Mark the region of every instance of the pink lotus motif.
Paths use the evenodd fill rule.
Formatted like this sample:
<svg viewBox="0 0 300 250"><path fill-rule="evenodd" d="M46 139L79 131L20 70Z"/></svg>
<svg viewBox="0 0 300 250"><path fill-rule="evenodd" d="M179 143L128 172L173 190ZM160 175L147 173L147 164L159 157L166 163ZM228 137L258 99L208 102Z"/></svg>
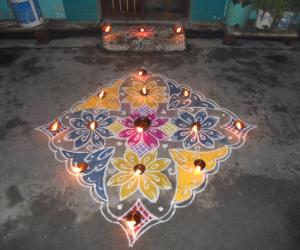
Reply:
<svg viewBox="0 0 300 250"><path fill-rule="evenodd" d="M127 128L119 132L118 137L122 139L127 139L127 147L133 147L141 142L142 142L146 145L151 149L159 147L159 140L165 140L168 136L161 130L158 128L164 125L168 122L168 118L157 118L157 114L155 112L145 117L150 120L150 124L147 128L142 131L138 131L138 130L135 124L136 120L142 117L138 112L132 112L130 116L121 120L121 123Z"/></svg>

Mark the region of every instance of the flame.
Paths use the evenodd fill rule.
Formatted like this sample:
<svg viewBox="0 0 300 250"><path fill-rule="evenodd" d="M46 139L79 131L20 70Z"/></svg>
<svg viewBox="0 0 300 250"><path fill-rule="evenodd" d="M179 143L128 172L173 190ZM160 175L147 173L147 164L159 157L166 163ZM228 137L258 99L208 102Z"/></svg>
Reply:
<svg viewBox="0 0 300 250"><path fill-rule="evenodd" d="M95 121L92 121L89 125L90 130L94 131L96 129L96 125L97 125Z"/></svg>
<svg viewBox="0 0 300 250"><path fill-rule="evenodd" d="M197 125L193 125L192 127L192 131L196 133L198 132L198 126Z"/></svg>
<svg viewBox="0 0 300 250"><path fill-rule="evenodd" d="M142 133L143 132L143 128L141 127L137 127L136 129L138 133Z"/></svg>
<svg viewBox="0 0 300 250"><path fill-rule="evenodd" d="M144 28L140 28L140 32L145 32L145 29Z"/></svg>
<svg viewBox="0 0 300 250"><path fill-rule="evenodd" d="M133 231L136 224L136 221L134 220L130 220L126 222L126 223L129 228L129 229Z"/></svg>
<svg viewBox="0 0 300 250"><path fill-rule="evenodd" d="M104 97L105 93L103 90L98 94L98 97L101 99Z"/></svg>
<svg viewBox="0 0 300 250"><path fill-rule="evenodd" d="M141 69L138 73L138 74L140 77L143 76L144 73Z"/></svg>
<svg viewBox="0 0 300 250"><path fill-rule="evenodd" d="M141 91L142 91L143 95L146 95L147 93L147 88L144 86Z"/></svg>
<svg viewBox="0 0 300 250"><path fill-rule="evenodd" d="M199 173L201 172L201 167L200 166L196 166L196 172Z"/></svg>
<svg viewBox="0 0 300 250"><path fill-rule="evenodd" d="M187 97L189 96L189 91L188 90L184 90L183 93L184 96Z"/></svg>
<svg viewBox="0 0 300 250"><path fill-rule="evenodd" d="M58 120L57 119L51 124L50 129L51 132L55 132L58 131L60 125Z"/></svg>
<svg viewBox="0 0 300 250"><path fill-rule="evenodd" d="M176 33L179 34L182 30L182 28L181 27L177 27L176 29Z"/></svg>
<svg viewBox="0 0 300 250"><path fill-rule="evenodd" d="M137 176L141 175L142 173L143 172L139 169L137 169L134 174Z"/></svg>
<svg viewBox="0 0 300 250"><path fill-rule="evenodd" d="M77 166L73 166L72 169L74 173L79 173L83 170L81 168L76 165Z"/></svg>
<svg viewBox="0 0 300 250"><path fill-rule="evenodd" d="M240 121L236 121L235 123L235 127L239 130L241 130L243 127L243 123Z"/></svg>
<svg viewBox="0 0 300 250"><path fill-rule="evenodd" d="M107 25L105 26L104 27L104 32L108 33L109 32L111 31L111 25Z"/></svg>

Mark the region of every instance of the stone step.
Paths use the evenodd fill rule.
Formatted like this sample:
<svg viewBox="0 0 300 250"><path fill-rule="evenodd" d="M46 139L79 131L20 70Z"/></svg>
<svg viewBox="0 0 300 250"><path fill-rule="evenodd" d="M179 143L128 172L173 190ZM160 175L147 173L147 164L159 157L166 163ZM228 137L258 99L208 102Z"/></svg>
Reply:
<svg viewBox="0 0 300 250"><path fill-rule="evenodd" d="M154 24L132 25L116 25L110 26L111 30L108 32L104 32L107 25L103 24L102 41L102 46L106 49L112 51L164 51L168 52L175 51L182 51L186 49L186 38L184 30L182 25L178 24L175 26L164 24ZM180 27L182 32L176 33L176 29Z"/></svg>

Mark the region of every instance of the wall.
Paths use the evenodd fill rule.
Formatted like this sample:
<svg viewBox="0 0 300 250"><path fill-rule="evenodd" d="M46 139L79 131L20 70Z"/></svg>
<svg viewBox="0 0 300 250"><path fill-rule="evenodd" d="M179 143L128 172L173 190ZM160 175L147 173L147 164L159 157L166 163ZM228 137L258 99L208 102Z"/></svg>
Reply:
<svg viewBox="0 0 300 250"><path fill-rule="evenodd" d="M190 17L191 21L210 21L219 20L223 19L227 0L191 0L190 11Z"/></svg>
<svg viewBox="0 0 300 250"><path fill-rule="evenodd" d="M68 21L90 21L97 22L100 20L101 16L100 4L100 0L63 0L64 8L65 6L66 17Z"/></svg>
<svg viewBox="0 0 300 250"><path fill-rule="evenodd" d="M63 2L62 0L39 0L40 6L44 17L47 18L65 18L65 13L64 9ZM14 17L10 9L7 4L7 0L0 0L0 19L3 20L10 20L14 19Z"/></svg>

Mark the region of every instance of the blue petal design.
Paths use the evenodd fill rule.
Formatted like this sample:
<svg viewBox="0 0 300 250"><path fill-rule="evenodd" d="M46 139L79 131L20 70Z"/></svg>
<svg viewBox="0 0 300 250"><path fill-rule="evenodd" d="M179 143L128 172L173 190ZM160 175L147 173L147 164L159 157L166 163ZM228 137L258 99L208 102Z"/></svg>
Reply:
<svg viewBox="0 0 300 250"><path fill-rule="evenodd" d="M215 126L219 121L220 118L215 116L210 116L205 120L203 121L201 125L203 129L204 128L211 128Z"/></svg>
<svg viewBox="0 0 300 250"><path fill-rule="evenodd" d="M100 126L98 127L104 127L108 126L113 123L116 119L116 117L110 117L106 119L98 125Z"/></svg>
<svg viewBox="0 0 300 250"><path fill-rule="evenodd" d="M205 119L207 116L207 112L204 110L202 110L198 112L197 113L195 116L195 120L201 123L199 124L203 124L202 123Z"/></svg>
<svg viewBox="0 0 300 250"><path fill-rule="evenodd" d="M72 126L73 127L76 129L76 128L78 129L82 128L86 128L86 124L82 119L78 118L73 118L75 119L70 119L70 123Z"/></svg>
<svg viewBox="0 0 300 250"><path fill-rule="evenodd" d="M191 125L182 120L183 119L177 118L173 118L172 121L173 124L180 128L190 128L191 126Z"/></svg>
<svg viewBox="0 0 300 250"><path fill-rule="evenodd" d="M203 129L202 132L209 136L211 138L215 140L220 140L224 138L225 136L219 132L213 129Z"/></svg>
<svg viewBox="0 0 300 250"><path fill-rule="evenodd" d="M109 114L108 111L102 111L98 114L97 115L95 119L99 124L108 117Z"/></svg>
<svg viewBox="0 0 300 250"><path fill-rule="evenodd" d="M79 130L74 130L68 134L66 136L67 139L71 140L75 140L82 136L86 133L89 133L84 129L77 129Z"/></svg>
<svg viewBox="0 0 300 250"><path fill-rule="evenodd" d="M179 116L187 123L190 125L192 125L192 124L194 121L195 120L193 115L186 111L181 111L183 112L179 112Z"/></svg>
<svg viewBox="0 0 300 250"><path fill-rule="evenodd" d="M82 118L86 123L90 123L90 122L94 121L94 115L91 113L87 111L83 111L81 114Z"/></svg>
<svg viewBox="0 0 300 250"><path fill-rule="evenodd" d="M168 79L167 83L169 87L170 92L170 96L174 95L172 94L177 94L181 93L182 89L181 91L181 87L178 87L176 82L169 80Z"/></svg>
<svg viewBox="0 0 300 250"><path fill-rule="evenodd" d="M112 132L105 128L98 127L96 130L104 137L110 137L114 135Z"/></svg>
<svg viewBox="0 0 300 250"><path fill-rule="evenodd" d="M103 146L105 142L103 138L102 138L100 134L99 134L95 131L93 132L92 133L92 142L95 146L99 147Z"/></svg>
<svg viewBox="0 0 300 250"><path fill-rule="evenodd" d="M69 151L62 150L62 155L71 160L71 164L74 165L77 163L84 162L88 164L88 169L83 173L82 180L90 185L92 184L96 186L94 190L103 200L107 200L104 182L104 176L106 169L106 167L110 159L111 159L114 148L105 148L100 150L89 153L80 153Z"/></svg>
<svg viewBox="0 0 300 250"><path fill-rule="evenodd" d="M168 107L170 109L175 109L179 106L180 102L180 97L179 99L178 95L174 95L170 97Z"/></svg>
<svg viewBox="0 0 300 250"><path fill-rule="evenodd" d="M103 177L106 170L105 168L98 170L91 173L87 175L82 176L83 181L88 184L93 185L95 185L95 188L93 189L100 198L106 201L107 199L107 195L106 195L104 178Z"/></svg>
<svg viewBox="0 0 300 250"><path fill-rule="evenodd" d="M199 94L195 93L192 93L191 96L191 104L187 106L189 107L206 108L216 109L214 108L216 108L214 104L208 101L206 101L202 100L202 99Z"/></svg>
<svg viewBox="0 0 300 250"><path fill-rule="evenodd" d="M200 138L200 142L204 147L212 149L214 148L214 141L206 135L204 133L200 133L199 140Z"/></svg>
<svg viewBox="0 0 300 250"><path fill-rule="evenodd" d="M199 141L198 137L198 134L194 133L191 133L186 139L184 142L184 147L186 148L190 148L194 146L196 143L197 145L198 139Z"/></svg>
<svg viewBox="0 0 300 250"><path fill-rule="evenodd" d="M75 141L75 148L79 148L87 144L91 136L91 132L87 131L86 130L84 134Z"/></svg>
<svg viewBox="0 0 300 250"><path fill-rule="evenodd" d="M190 130L179 130L173 134L172 139L172 140L176 141L180 141L184 140L187 136L191 134L193 132Z"/></svg>

